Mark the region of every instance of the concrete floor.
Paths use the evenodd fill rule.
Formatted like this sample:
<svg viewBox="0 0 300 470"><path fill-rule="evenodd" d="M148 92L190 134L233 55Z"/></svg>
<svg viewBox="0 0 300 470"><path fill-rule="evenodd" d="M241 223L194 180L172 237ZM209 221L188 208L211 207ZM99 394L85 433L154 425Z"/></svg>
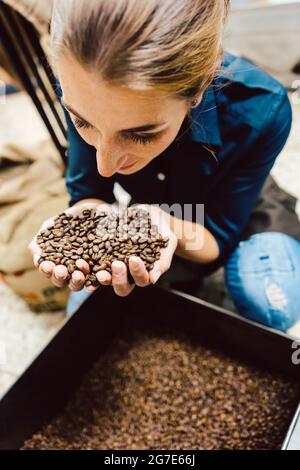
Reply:
<svg viewBox="0 0 300 470"><path fill-rule="evenodd" d="M35 314L29 308L25 302L4 285L0 283L0 398L30 364L57 332L66 320L65 312Z"/></svg>

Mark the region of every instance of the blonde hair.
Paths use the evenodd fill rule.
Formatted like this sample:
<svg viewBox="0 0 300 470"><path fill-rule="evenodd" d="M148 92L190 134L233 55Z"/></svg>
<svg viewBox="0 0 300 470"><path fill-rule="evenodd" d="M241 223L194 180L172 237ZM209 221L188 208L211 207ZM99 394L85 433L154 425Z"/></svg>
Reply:
<svg viewBox="0 0 300 470"><path fill-rule="evenodd" d="M166 93L192 101L205 90L216 74L221 64L223 27L228 12L229 0L55 0L51 25L51 62L54 66L60 54L70 54L83 66L94 72L100 73L102 78L110 82L136 90L157 89Z"/></svg>

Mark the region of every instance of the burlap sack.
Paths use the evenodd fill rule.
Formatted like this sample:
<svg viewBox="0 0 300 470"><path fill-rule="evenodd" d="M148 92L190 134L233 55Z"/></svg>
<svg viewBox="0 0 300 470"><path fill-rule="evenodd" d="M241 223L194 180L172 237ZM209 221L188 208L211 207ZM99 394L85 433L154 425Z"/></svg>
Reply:
<svg viewBox="0 0 300 470"><path fill-rule="evenodd" d="M29 302L31 306L37 310L48 309L54 310L63 308L67 301L69 293L68 289L60 290L53 287L51 281L43 279L33 265L31 254L27 248L29 243L44 220L64 210L68 205L69 197L67 193L63 175L64 169L61 158L51 140L47 130L27 94L22 92L12 95L7 95L6 104L1 105L0 122L0 270L2 277L12 288Z"/></svg>

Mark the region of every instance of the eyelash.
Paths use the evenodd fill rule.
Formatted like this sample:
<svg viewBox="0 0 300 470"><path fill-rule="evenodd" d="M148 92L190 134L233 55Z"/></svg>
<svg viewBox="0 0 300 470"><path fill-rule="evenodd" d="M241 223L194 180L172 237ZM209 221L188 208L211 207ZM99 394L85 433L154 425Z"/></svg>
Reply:
<svg viewBox="0 0 300 470"><path fill-rule="evenodd" d="M152 142L159 136L159 132L155 134L148 135L142 136L137 134L133 134L126 136L128 138L136 143L145 144ZM76 117L74 117L74 124L77 129L88 129L92 127L91 125L83 121Z"/></svg>

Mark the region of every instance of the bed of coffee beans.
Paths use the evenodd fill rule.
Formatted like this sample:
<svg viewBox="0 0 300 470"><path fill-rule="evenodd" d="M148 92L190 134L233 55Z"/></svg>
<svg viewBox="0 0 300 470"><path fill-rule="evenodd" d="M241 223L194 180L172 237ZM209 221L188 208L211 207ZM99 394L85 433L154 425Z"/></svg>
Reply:
<svg viewBox="0 0 300 470"><path fill-rule="evenodd" d="M129 257L134 255L140 257L144 262L146 268L149 272L160 257L160 250L168 245L169 237L163 237L158 231L157 225L151 223L149 212L145 209L134 207L127 208L121 212L98 212L94 209L84 209L80 215L73 216L64 212L54 218L54 225L42 231L37 237L37 242L42 251L39 263L47 260L53 262L57 265L66 265L70 276L77 268L76 261L83 258L89 265L90 271L86 278L85 286L100 285L95 274L102 269L111 273L111 265L114 260L121 260L128 266ZM128 269L129 282L134 281Z"/></svg>
<svg viewBox="0 0 300 470"><path fill-rule="evenodd" d="M150 449L167 450L235 449L246 450L280 448L299 400L300 390L299 384L283 377L269 372L230 356L221 351L194 342L180 332L160 327L147 329L135 328L127 321L105 354L101 356L84 378L83 382L63 413L25 443L23 449L98 449L117 450Z"/></svg>

